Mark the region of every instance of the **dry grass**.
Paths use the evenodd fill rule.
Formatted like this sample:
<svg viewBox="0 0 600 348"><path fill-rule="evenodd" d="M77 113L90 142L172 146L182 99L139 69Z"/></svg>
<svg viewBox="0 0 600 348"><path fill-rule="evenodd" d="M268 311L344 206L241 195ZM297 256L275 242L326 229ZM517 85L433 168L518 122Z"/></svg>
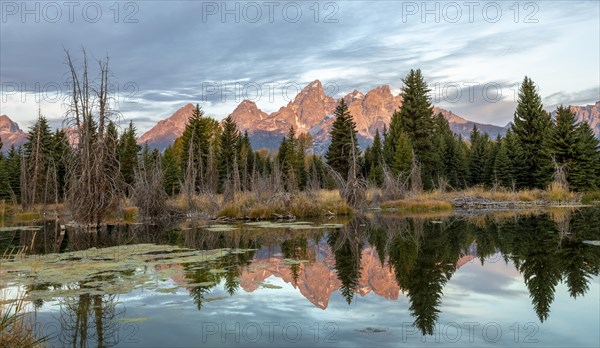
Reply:
<svg viewBox="0 0 600 348"><path fill-rule="evenodd" d="M42 218L42 214L39 212L31 211L33 212L17 212L12 215L12 219L15 221L20 222L25 222L38 220Z"/></svg>
<svg viewBox="0 0 600 348"><path fill-rule="evenodd" d="M389 211L383 210L381 213L385 215L392 215L399 216L403 218L423 219L434 220L441 220L448 217L452 216L453 212L450 210L432 210L410 211L406 210L396 211ZM368 216L372 216L371 214L367 214Z"/></svg>
<svg viewBox="0 0 600 348"><path fill-rule="evenodd" d="M338 191L319 190L315 192L298 192L294 194L283 194L277 195L268 200L257 199L257 196L251 193L245 193L237 194L233 201L224 205L224 206L217 215L220 217L226 217L260 219L270 219L275 215L279 215L283 216L292 215L297 218L319 217L329 215L350 215L353 211L350 207L341 197Z"/></svg>
<svg viewBox="0 0 600 348"><path fill-rule="evenodd" d="M63 214L65 209L64 204L45 204L47 205L39 204L33 205L25 209L19 204L12 204L4 201L0 201L0 221L7 220L11 220L17 222L28 222L42 219L43 217L47 218L49 216L58 216Z"/></svg>
<svg viewBox="0 0 600 348"><path fill-rule="evenodd" d="M438 197L441 195L437 192L430 193L424 193L417 196L398 200L383 202L381 205L382 208L391 208L409 212L424 211L436 211L451 210L453 207L452 203L448 200Z"/></svg>
<svg viewBox="0 0 600 348"><path fill-rule="evenodd" d="M551 202L560 203L577 203L581 201L580 197L575 192L569 191L568 187L557 182L553 182L546 191L546 199Z"/></svg>
<svg viewBox="0 0 600 348"><path fill-rule="evenodd" d="M451 198L462 197L479 197L495 201L508 201L531 202L538 200L542 200L544 196L544 191L540 190L523 190L515 191L502 188L489 190L479 186L456 192L452 192L448 194Z"/></svg>
<svg viewBox="0 0 600 348"><path fill-rule="evenodd" d="M132 222L136 221L138 214L138 209L139 208L130 206L122 209L123 219L124 221L128 222Z"/></svg>
<svg viewBox="0 0 600 348"><path fill-rule="evenodd" d="M393 208L405 211L414 211L441 210L452 209L452 202L454 198L471 198L486 199L495 202L513 202L528 203L533 206L552 205L577 205L582 203L582 195L570 191L564 186L554 183L549 186L547 190L522 190L516 191L504 189L486 189L482 187L474 187L460 191L446 192L436 190L399 200L393 200L382 202L379 206L382 208ZM367 196L370 200L371 204L376 204L377 199L381 198L381 193L376 190L369 190ZM600 192L595 195L590 194L585 198L589 201L596 199L600 199Z"/></svg>
<svg viewBox="0 0 600 348"><path fill-rule="evenodd" d="M35 323L33 317L26 310L26 303L23 298L25 296L19 296L15 301L4 301L5 296L0 296L0 347L5 347L34 348L43 346L48 337L38 338L35 336L34 327Z"/></svg>

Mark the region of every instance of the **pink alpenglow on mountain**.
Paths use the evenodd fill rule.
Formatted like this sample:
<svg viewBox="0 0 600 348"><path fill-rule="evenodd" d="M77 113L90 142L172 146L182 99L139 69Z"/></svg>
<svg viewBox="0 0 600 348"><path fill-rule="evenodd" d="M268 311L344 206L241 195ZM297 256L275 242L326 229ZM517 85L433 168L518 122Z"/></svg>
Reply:
<svg viewBox="0 0 600 348"><path fill-rule="evenodd" d="M297 134L308 133L312 135L315 153L324 153L329 143L329 136L334 119L334 111L338 101L332 97L327 95L320 80L315 80L307 85L294 99L274 112L269 114L259 109L255 102L244 99L230 114L241 132L248 131L254 149L265 148L276 151L282 139L293 126ZM365 94L355 89L343 97L347 104L356 124L359 144L364 147L370 143L379 129L380 133L384 126L389 126L393 112L402 106L402 96L394 95L388 85L383 85L370 90ZM163 149L183 133L186 123L194 108L193 104L187 104L169 118L160 122L137 140L141 144L147 142L152 147ZM499 134L504 134L508 128L498 126L473 122L442 108L434 107L434 114L441 113L448 121L453 132L468 139L474 125L494 138ZM600 133L600 101L594 105L570 107L577 113L578 122L585 121L591 125L597 135Z"/></svg>
<svg viewBox="0 0 600 348"><path fill-rule="evenodd" d="M18 124L10 119L7 115L0 115L0 137L3 145L1 151L6 151L13 145L17 147L25 143L27 139L27 134L19 128Z"/></svg>
<svg viewBox="0 0 600 348"><path fill-rule="evenodd" d="M176 111L173 115L166 119L160 121L151 129L138 138L138 144L144 145L147 142L150 147L163 149L174 142L176 138L182 135L185 129L186 124L188 120L192 115L195 108L194 104L189 103Z"/></svg>

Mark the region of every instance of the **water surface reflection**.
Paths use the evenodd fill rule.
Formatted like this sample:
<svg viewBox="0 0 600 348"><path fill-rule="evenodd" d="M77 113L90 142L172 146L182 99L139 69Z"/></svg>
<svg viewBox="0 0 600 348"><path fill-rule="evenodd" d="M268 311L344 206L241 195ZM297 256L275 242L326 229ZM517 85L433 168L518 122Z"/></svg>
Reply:
<svg viewBox="0 0 600 348"><path fill-rule="evenodd" d="M150 243L176 245L195 250L238 249L206 262L168 263L154 266L168 272L168 278L154 280L162 285L151 288L144 285L122 295L93 293L53 299L33 299L39 322L57 325L57 333L52 342L60 346L162 345L179 346L196 345L200 336L209 345L232 344L242 340L245 345L323 345L327 343L391 345L401 341L415 345L434 342L449 345L497 343L508 346L534 342L544 346L572 344L598 346L599 298L600 247L586 242L600 239L600 209L577 209L488 214L472 216L451 215L406 217L376 214L354 217L341 228L316 228L312 225L274 228L240 225L231 230L210 229L188 222L172 226L113 226L96 232L57 229L49 221L38 231L3 232L1 240L3 249L27 244L31 253L52 253L128 244ZM298 323L305 333L296 341L286 339L285 333L278 339L267 337L264 322ZM29 283L22 279L26 292L85 285ZM262 328L261 337L255 342L243 337L243 328L257 322ZM164 341L158 333L173 330L179 334ZM554 305L562 317L552 320ZM238 333L222 335L223 326ZM489 332L503 331L499 339ZM470 335L476 328L483 333ZM458 338L457 327L464 333Z"/></svg>

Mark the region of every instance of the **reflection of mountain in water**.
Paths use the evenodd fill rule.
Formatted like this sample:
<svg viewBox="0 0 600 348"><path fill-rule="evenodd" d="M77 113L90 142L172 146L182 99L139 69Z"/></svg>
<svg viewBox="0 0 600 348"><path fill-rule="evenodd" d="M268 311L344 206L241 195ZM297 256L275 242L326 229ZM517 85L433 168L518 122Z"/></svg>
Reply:
<svg viewBox="0 0 600 348"><path fill-rule="evenodd" d="M335 257L330 247L325 243L321 242L313 247L318 259L313 262L300 264L299 278L295 282L291 274L293 265L287 264L282 254L272 255L265 255L259 251L250 268L242 273L241 287L246 291L252 292L258 288L263 281L272 276L279 278L297 288L304 297L316 306L322 309L327 308L332 293L340 289L341 284L335 269ZM361 251L361 275L358 282L357 293L364 296L372 292L387 299L396 300L400 290L392 270L388 267L381 264L377 257L376 250L372 247L368 246Z"/></svg>
<svg viewBox="0 0 600 348"><path fill-rule="evenodd" d="M282 228L276 230L260 231L243 229L227 232L207 231L201 228L178 231L163 229L157 232L140 224L122 231L105 228L94 233L69 231L63 237L54 223L44 224L41 231L21 231L0 240L0 247L27 246L30 252L37 253L87 249L91 246L109 246L124 243L148 243L167 244L176 241L186 247L196 249L240 248L257 251L232 253L208 263L173 265L176 283L187 288L199 309L214 288L223 284L230 296L240 289L249 292L255 291L268 278L274 276L292 285L315 306L324 309L328 307L332 293L339 291L349 304L357 295L364 296L370 293L395 301L400 292L407 297L411 314L415 319L415 325L424 334L431 333L437 321L446 284L460 267L476 259L483 265L499 255L508 263L512 263L522 276L530 295L533 309L541 322L549 318L557 284L564 283L573 299L588 293L590 281L600 273L600 247L582 242L586 240L600 240L600 210L596 208L578 210L555 210L545 213L515 215L451 216L435 221L420 217L378 216L369 219L357 217L340 229L299 231Z"/></svg>

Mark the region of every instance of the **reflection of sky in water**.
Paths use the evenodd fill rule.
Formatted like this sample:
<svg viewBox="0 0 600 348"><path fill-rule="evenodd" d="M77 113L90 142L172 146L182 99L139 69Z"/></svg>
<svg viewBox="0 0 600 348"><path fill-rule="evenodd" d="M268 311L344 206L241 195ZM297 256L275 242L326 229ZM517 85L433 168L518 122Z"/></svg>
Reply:
<svg viewBox="0 0 600 348"><path fill-rule="evenodd" d="M240 288L232 297L224 290L224 280L204 298L224 298L204 303L202 310L198 310L187 290L180 288L174 293L161 294L151 290L140 289L128 294L118 296L115 301L124 312L121 318L149 318L146 322L117 324L119 346L206 346L225 345L262 346L270 344L278 346L396 346L400 345L475 346L598 346L600 342L598 331L600 307L599 301L600 287L598 275L591 279L586 295L575 299L571 298L565 284L561 283L557 286L549 317L546 322L540 323L533 308L529 294L522 277L511 262L507 264L499 257L489 259L483 267L477 258L460 267L444 288L439 319L433 336L422 336L412 325L414 318L410 315L408 299L401 293L397 301L386 300L372 292L363 297L358 294L350 306L337 290L332 295L328 307L324 310L313 305L292 285L274 276L267 278L265 282L279 288L260 287L251 293ZM38 314L38 320L47 323L57 320L59 304L54 301L45 304ZM177 285L171 279L160 284L167 288Z"/></svg>

